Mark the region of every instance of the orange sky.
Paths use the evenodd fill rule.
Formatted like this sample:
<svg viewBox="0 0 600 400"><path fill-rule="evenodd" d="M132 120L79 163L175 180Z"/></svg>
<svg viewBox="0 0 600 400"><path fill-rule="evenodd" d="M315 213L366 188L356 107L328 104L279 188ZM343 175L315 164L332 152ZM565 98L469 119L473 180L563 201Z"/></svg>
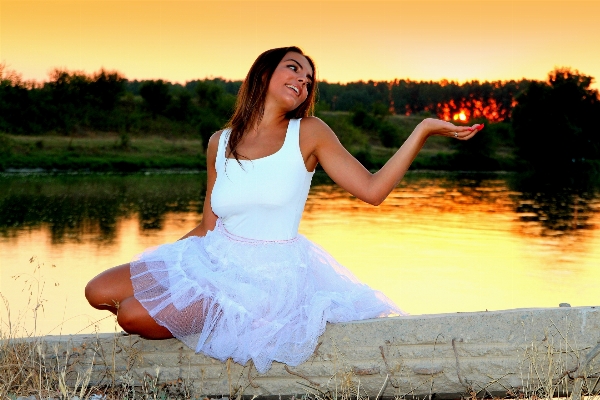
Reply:
<svg viewBox="0 0 600 400"><path fill-rule="evenodd" d="M555 66L569 66L600 80L600 1L400 1L196 1L119 1L97 0L59 1L0 1L0 60L25 79L46 80L50 69L60 67L92 73L103 67L118 70L130 79L163 79L176 82L208 77L242 79L256 56L268 48L297 44L316 60L320 78L333 82L403 78L418 80L469 80L544 79Z"/></svg>

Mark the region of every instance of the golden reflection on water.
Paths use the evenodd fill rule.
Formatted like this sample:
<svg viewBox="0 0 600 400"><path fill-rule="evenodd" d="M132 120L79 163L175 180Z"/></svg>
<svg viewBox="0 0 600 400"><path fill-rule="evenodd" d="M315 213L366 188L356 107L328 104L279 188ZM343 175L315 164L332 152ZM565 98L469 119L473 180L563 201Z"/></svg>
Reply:
<svg viewBox="0 0 600 400"><path fill-rule="evenodd" d="M572 235L538 236L539 226L521 220L521 216L513 210L510 196L520 196L506 189L502 181L486 183L486 187L476 187L458 192L455 188L443 189L436 185L398 188L380 207L372 207L330 187L318 194L318 188L311 194L300 230L304 234L327 249L335 258L350 269L364 282L385 293L407 312L415 314L487 310L528 307L554 307L563 301L575 306L600 304L596 286L600 278L600 236L597 229ZM597 226L600 221L596 213L587 223Z"/></svg>
<svg viewBox="0 0 600 400"><path fill-rule="evenodd" d="M105 311L99 311L90 307L84 297L84 287L91 278L109 268L129 261L137 254L149 247L176 240L199 223L200 215L191 213L168 213L165 217L162 231L141 231L139 217L130 217L119 220L116 229L116 240L107 241L99 241L95 234L89 233L74 240L67 240L61 243L53 243L48 227L19 233L17 240L0 241L0 291L9 302L9 307L12 314L13 326L25 328L27 333L52 334L102 332L110 332L120 328L115 326L114 318ZM31 310L37 303L37 299L45 300L35 327ZM35 284L30 291L28 282L40 281L43 286L43 292L39 293ZM6 323L6 313L3 309L0 315ZM30 257L35 257L34 262L29 262ZM17 279L13 278L17 275L22 275ZM18 313L22 314L23 318L18 317Z"/></svg>
<svg viewBox="0 0 600 400"><path fill-rule="evenodd" d="M582 230L564 235L540 234L540 224L515 211L514 202L520 200L520 193L510 191L503 180L492 180L459 187L442 180L415 181L404 182L380 207L373 207L353 198L333 185L316 186L311 191L300 227L300 232L323 247L364 282L386 294L403 309L411 314L458 312L526 307L554 307L563 301L575 306L599 304L596 285L600 280L600 235L597 229ZM199 223L200 215L195 212L169 212L164 217L161 229L142 230L138 216L134 214L118 219L114 241L99 240L93 229L58 242L53 241L47 226L20 231L15 235L0 239L0 290L9 301L14 325L19 311L23 316L20 324L32 332L34 328L32 314L24 311L32 308L38 291L34 285L30 291L25 281L35 278L45 285L41 297L45 299L35 334L53 334L119 330L107 313L90 309L83 296L83 289L88 280L105 269L126 262L145 248L176 240ZM600 226L599 214L588 212L585 223L591 226ZM576 226L581 216L576 213L573 222ZM0 314L6 327L6 312ZM592 210L598 209L598 203L590 205ZM16 281L12 275L23 274Z"/></svg>

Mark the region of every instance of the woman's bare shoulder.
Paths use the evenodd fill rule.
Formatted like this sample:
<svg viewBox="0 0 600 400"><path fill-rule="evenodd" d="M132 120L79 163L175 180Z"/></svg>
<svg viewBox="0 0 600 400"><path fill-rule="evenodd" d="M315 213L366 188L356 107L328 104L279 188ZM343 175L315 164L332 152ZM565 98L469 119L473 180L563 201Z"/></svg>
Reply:
<svg viewBox="0 0 600 400"><path fill-rule="evenodd" d="M222 134L224 130L220 130L214 133L213 133L209 139L207 147L207 155L208 157L215 156L218 150L219 141Z"/></svg>
<svg viewBox="0 0 600 400"><path fill-rule="evenodd" d="M209 147L211 143L212 142L218 142L221 136L221 134L226 130L224 129L217 131L212 134L209 139Z"/></svg>
<svg viewBox="0 0 600 400"><path fill-rule="evenodd" d="M327 124L322 120L319 118L315 116L310 116L302 118L301 123L301 128L318 129L320 129L329 128Z"/></svg>
<svg viewBox="0 0 600 400"><path fill-rule="evenodd" d="M316 140L322 140L331 139L335 137L335 133L331 129L324 121L317 117L312 116L306 117L301 120L300 130L303 135L311 137Z"/></svg>

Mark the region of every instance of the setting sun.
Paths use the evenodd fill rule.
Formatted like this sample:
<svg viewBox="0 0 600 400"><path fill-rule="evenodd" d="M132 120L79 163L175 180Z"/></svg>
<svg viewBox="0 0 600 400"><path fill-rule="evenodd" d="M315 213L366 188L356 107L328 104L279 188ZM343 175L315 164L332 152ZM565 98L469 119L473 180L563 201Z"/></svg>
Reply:
<svg viewBox="0 0 600 400"><path fill-rule="evenodd" d="M464 111L462 111L459 113L454 114L453 119L455 121L459 120L464 122L465 121L467 120L467 117Z"/></svg>

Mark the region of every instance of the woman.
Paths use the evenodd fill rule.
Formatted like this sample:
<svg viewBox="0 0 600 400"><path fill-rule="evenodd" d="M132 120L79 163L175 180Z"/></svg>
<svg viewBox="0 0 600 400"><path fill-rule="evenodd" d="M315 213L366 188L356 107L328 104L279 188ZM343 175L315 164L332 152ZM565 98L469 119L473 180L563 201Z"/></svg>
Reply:
<svg viewBox="0 0 600 400"><path fill-rule="evenodd" d="M317 162L337 184L362 200L374 205L380 204L398 183L429 136L438 135L464 140L472 137L484 126L460 127L444 121L427 119L420 123L403 145L381 170L373 175L346 151L330 128L319 119L311 116L315 98L315 64L297 46L266 51L257 58L241 86L234 114L226 129L215 133L209 140L207 152L208 181L202 222L178 241L147 250L130 263L107 270L93 279L86 287L86 296L92 307L109 310L117 315L117 321L125 331L154 339L176 337L196 351L224 360L230 357L243 364L252 358L258 371L265 372L274 360L297 366L310 356L327 323L403 314L401 310L382 294L361 283L320 248L296 232Z"/></svg>

